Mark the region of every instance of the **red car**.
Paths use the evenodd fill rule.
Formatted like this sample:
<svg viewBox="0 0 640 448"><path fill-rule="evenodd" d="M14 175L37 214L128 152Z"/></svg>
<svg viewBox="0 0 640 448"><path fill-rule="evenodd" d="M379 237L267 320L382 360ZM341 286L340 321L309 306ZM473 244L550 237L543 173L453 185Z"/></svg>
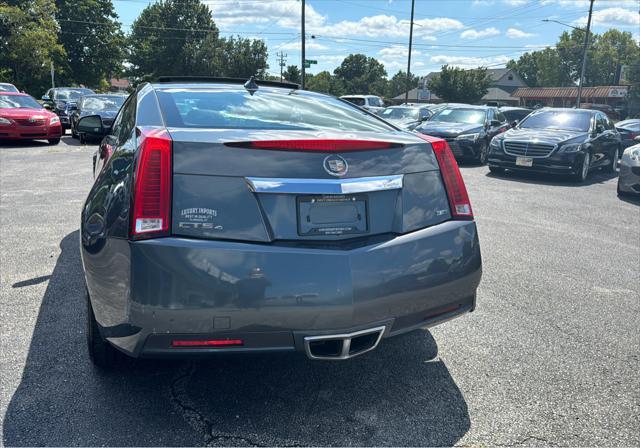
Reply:
<svg viewBox="0 0 640 448"><path fill-rule="evenodd" d="M62 130L59 117L55 114L45 109L32 97L26 94L17 92L0 92L0 141L8 140L25 139L33 140L38 139L48 140L49 143L53 145L59 143L62 134Z"/></svg>

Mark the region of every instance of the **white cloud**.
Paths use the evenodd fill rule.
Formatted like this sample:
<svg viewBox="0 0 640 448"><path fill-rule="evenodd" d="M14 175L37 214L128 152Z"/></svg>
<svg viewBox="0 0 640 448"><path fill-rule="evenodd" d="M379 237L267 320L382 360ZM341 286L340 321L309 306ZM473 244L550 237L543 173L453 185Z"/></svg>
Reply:
<svg viewBox="0 0 640 448"><path fill-rule="evenodd" d="M640 26L640 16L637 10L635 11L617 7L613 7L595 11L593 13L592 20L592 24L596 26L599 25L603 26L622 27L631 26L636 27ZM586 26L587 20L587 15L573 22L579 26Z"/></svg>
<svg viewBox="0 0 640 448"><path fill-rule="evenodd" d="M488 57L457 56L445 55L435 55L430 58L430 62L443 65L446 64L457 67L466 69L498 64L505 64L513 58L504 55Z"/></svg>
<svg viewBox="0 0 640 448"><path fill-rule="evenodd" d="M589 0L541 0L541 5L557 5L564 8L579 8L585 11L587 11L589 7ZM639 1L635 0L607 0L605 3L610 7L637 7ZM598 5L596 2L596 6Z"/></svg>
<svg viewBox="0 0 640 448"><path fill-rule="evenodd" d="M378 51L378 60L384 65L390 77L396 71L401 69L406 71L407 60L408 56L408 48L400 45L393 45L393 46L382 49ZM417 59L423 55L422 52L412 48L412 68L423 66L425 64Z"/></svg>
<svg viewBox="0 0 640 448"><path fill-rule="evenodd" d="M279 49L284 50L300 50L301 44L300 39L295 40L297 41L287 43L283 45L278 46ZM306 46L305 45L306 50L328 50L329 48L328 46L315 42L311 42L307 41Z"/></svg>
<svg viewBox="0 0 640 448"><path fill-rule="evenodd" d="M483 30L477 31L473 29L466 30L461 33L460 37L464 39L477 39L485 37L499 35L500 31L494 27L490 27Z"/></svg>
<svg viewBox="0 0 640 448"><path fill-rule="evenodd" d="M514 28L509 28L506 32L506 36L511 39L527 38L536 36L532 33L528 33L518 29Z"/></svg>
<svg viewBox="0 0 640 448"><path fill-rule="evenodd" d="M227 28L237 25L254 24L260 29L260 24L264 24L268 27L272 25L298 31L300 27L300 2L295 0L261 1L222 0L202 0L212 10L214 20L223 31ZM363 17L358 20L345 20L334 23L330 23L327 17L316 11L311 5L307 4L305 11L306 31L311 34L322 35L326 37L340 36L391 37L400 38L408 37L410 25L409 20L399 19L395 16L383 14ZM434 34L440 32L460 29L464 27L460 21L445 17L419 19L414 21L414 36L427 40L435 40Z"/></svg>

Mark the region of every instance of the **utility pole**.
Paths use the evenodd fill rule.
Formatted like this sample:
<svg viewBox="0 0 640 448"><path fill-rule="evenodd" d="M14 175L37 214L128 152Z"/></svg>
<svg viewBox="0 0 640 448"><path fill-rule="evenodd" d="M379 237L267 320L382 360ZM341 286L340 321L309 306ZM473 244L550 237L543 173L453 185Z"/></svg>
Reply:
<svg viewBox="0 0 640 448"><path fill-rule="evenodd" d="M410 29L409 45L408 58L406 84L405 103L408 103L408 98L410 87L410 72L411 62L412 44L412 40L414 20L414 14L415 0L412 0L411 8Z"/></svg>
<svg viewBox="0 0 640 448"><path fill-rule="evenodd" d="M277 52L276 56L278 57L278 61L280 68L280 80L282 83L283 79L283 70L286 65L286 60L287 54L284 54L281 50L279 54Z"/></svg>
<svg viewBox="0 0 640 448"><path fill-rule="evenodd" d="M301 14L301 89L305 89L305 66L306 62L305 47L306 41L305 43L306 38L305 33L305 0L301 0L302 7Z"/></svg>
<svg viewBox="0 0 640 448"><path fill-rule="evenodd" d="M55 74L53 61L50 61L50 71L52 88L55 88Z"/></svg>
<svg viewBox="0 0 640 448"><path fill-rule="evenodd" d="M590 6L583 48L582 65L580 77L577 94L577 99L576 108L580 108L582 92L587 60L587 53L589 40L591 19L592 19L592 13L594 0L590 0Z"/></svg>

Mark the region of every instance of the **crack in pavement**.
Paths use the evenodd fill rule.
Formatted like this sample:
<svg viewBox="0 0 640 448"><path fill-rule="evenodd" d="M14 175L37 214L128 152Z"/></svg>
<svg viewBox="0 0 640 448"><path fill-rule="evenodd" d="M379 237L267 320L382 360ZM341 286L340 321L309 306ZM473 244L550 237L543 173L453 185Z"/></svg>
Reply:
<svg viewBox="0 0 640 448"><path fill-rule="evenodd" d="M189 398L187 390L187 386L196 369L196 364L192 361L184 363L178 370L176 375L171 381L169 389L170 397L171 402L186 422L193 428L202 435L204 441L206 446L215 446L216 441L225 441L225 445L239 446L239 442L246 445L260 447L274 446L287 447L299 447L303 445L292 443L288 444L276 443L263 444L252 438L245 436L216 431L213 422L200 412L196 408Z"/></svg>

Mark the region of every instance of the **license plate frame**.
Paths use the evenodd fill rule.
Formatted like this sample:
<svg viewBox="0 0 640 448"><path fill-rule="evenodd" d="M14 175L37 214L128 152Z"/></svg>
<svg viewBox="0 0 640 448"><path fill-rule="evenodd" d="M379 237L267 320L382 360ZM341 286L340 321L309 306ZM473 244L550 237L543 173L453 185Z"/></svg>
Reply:
<svg viewBox="0 0 640 448"><path fill-rule="evenodd" d="M297 213L297 228L299 236L335 236L359 234L365 234L369 232L369 205L367 195L359 194L348 194L346 195L300 195L296 197ZM309 222L312 215L312 207L331 207L332 205L341 206L351 206L355 207L357 215L357 220L348 222L327 222L319 223Z"/></svg>
<svg viewBox="0 0 640 448"><path fill-rule="evenodd" d="M518 156L517 158L516 156L516 163L515 161L516 166L527 167L532 167L533 165L533 158L531 157Z"/></svg>

